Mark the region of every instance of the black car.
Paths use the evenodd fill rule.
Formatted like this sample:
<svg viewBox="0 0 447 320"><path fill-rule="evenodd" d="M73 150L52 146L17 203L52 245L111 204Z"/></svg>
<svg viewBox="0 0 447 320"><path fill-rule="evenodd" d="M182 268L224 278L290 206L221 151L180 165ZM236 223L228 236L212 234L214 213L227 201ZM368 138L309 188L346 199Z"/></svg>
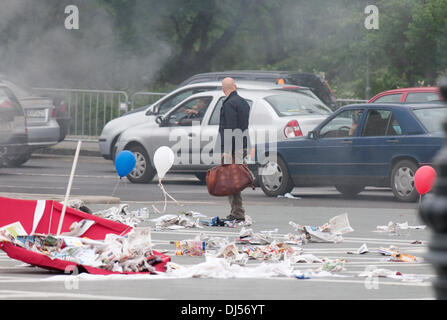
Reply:
<svg viewBox="0 0 447 320"><path fill-rule="evenodd" d="M0 84L0 166L9 165L9 160L19 157L28 152L28 138L25 117L23 109L16 97L10 89L5 86Z"/></svg>
<svg viewBox="0 0 447 320"><path fill-rule="evenodd" d="M329 107L333 110L337 110L336 99L326 80L318 74L310 73L304 73L289 71L259 71L249 70L247 71L232 71L214 72L197 74L187 79L180 84L180 86L195 83L213 81L221 81L226 77L230 77L236 80L245 80L269 82L273 82L283 84L290 84L308 87Z"/></svg>

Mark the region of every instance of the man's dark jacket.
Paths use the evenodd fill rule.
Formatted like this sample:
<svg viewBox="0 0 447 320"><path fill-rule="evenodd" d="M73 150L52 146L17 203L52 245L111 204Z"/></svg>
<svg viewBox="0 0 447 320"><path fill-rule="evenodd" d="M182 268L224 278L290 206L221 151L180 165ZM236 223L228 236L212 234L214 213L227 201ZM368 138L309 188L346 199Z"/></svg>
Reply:
<svg viewBox="0 0 447 320"><path fill-rule="evenodd" d="M247 149L247 142L249 119L250 107L246 100L239 96L235 90L224 100L220 113L219 131L220 139L220 149L222 153L225 151L224 146L224 129L239 129L245 134L243 138L243 149ZM235 141L235 137L233 137L232 142L232 153L234 154L236 145Z"/></svg>

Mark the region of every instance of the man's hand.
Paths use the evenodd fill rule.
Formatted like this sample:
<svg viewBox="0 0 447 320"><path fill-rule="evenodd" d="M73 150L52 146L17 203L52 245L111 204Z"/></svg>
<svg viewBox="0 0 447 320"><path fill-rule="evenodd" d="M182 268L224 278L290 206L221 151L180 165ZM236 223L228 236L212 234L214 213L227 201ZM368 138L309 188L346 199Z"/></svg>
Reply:
<svg viewBox="0 0 447 320"><path fill-rule="evenodd" d="M232 155L227 153L223 153L222 156L222 163L225 164L231 164L233 159Z"/></svg>
<svg viewBox="0 0 447 320"><path fill-rule="evenodd" d="M193 109L187 109L186 111L185 109L185 114L189 115L192 114L198 114L198 111Z"/></svg>

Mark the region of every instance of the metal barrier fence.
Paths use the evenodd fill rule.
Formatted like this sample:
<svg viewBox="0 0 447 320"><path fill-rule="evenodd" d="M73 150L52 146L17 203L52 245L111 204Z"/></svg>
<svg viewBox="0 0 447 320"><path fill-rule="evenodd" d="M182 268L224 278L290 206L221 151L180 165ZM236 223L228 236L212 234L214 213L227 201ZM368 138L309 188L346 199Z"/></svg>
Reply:
<svg viewBox="0 0 447 320"><path fill-rule="evenodd" d="M32 88L35 91L51 97L56 97L65 101L66 111L70 119L70 126L68 131L68 135L92 137L99 136L103 128L107 122L121 115L128 110L128 94L123 91L99 90L60 89L52 88Z"/></svg>
<svg viewBox="0 0 447 320"><path fill-rule="evenodd" d="M166 94L158 92L134 92L130 98L125 91L101 90L66 89L60 88L33 88L33 90L49 97L56 97L65 101L66 111L70 119L70 126L67 135L71 136L80 137L84 139L96 140L107 122L122 115L128 111L152 104ZM353 99L337 99L337 108L348 104L361 103L367 102L367 100Z"/></svg>
<svg viewBox="0 0 447 320"><path fill-rule="evenodd" d="M56 97L65 101L66 111L70 119L70 125L67 135L94 139L100 135L102 130L106 123L115 118L130 110L153 103L166 93L148 92L137 92L132 95L130 101L127 93L123 91L101 90L68 89L58 88L33 88L34 91L50 97Z"/></svg>

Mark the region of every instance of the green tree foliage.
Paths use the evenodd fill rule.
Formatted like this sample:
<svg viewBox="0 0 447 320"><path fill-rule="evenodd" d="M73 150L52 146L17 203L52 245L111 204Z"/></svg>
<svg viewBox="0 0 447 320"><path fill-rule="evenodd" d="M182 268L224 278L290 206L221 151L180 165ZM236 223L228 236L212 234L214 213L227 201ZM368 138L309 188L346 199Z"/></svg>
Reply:
<svg viewBox="0 0 447 320"><path fill-rule="evenodd" d="M447 1L443 0L182 0L71 0L70 4L79 5L81 30L67 31L63 29L65 1L39 0L39 7L31 0L3 0L0 15L0 55L2 72L24 73L23 78L46 85L129 90L168 90L193 74L203 72L244 69L273 70L287 70L323 73L339 97L365 98L367 60L369 64L371 94L399 87L433 84L447 68ZM379 30L366 30L364 8L372 3L379 8Z"/></svg>

